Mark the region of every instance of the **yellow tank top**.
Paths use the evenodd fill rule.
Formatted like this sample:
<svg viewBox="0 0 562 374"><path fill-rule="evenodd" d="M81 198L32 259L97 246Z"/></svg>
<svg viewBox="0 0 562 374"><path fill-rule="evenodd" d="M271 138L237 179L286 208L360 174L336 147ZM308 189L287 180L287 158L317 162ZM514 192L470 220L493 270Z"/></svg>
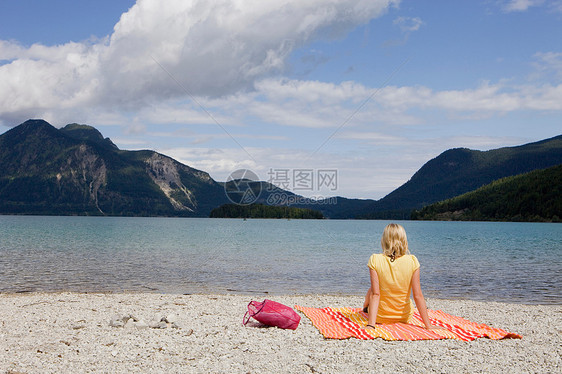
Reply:
<svg viewBox="0 0 562 374"><path fill-rule="evenodd" d="M414 271L418 269L420 265L417 259L414 255L406 255L396 258L394 262L391 262L389 257L383 254L374 254L369 258L368 267L376 271L379 279L380 302L376 320L377 323L383 323L408 322L414 310L413 304L410 298L411 290L411 281Z"/></svg>

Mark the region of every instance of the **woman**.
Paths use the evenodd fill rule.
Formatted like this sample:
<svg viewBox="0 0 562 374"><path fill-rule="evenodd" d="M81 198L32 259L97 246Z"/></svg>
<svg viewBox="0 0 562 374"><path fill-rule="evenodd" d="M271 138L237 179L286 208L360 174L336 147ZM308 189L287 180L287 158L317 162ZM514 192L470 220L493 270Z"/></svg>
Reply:
<svg viewBox="0 0 562 374"><path fill-rule="evenodd" d="M410 295L413 291L414 300L426 329L440 329L440 327L431 325L428 315L425 301L421 290L419 270L420 266L417 258L413 255L409 254L407 238L404 228L400 225L391 223L385 227L381 240L382 254L373 254L370 258L368 264L370 271L371 286L366 295L363 309L369 316L368 323L365 329L375 329L375 323L394 323L398 322L409 323L414 310Z"/></svg>

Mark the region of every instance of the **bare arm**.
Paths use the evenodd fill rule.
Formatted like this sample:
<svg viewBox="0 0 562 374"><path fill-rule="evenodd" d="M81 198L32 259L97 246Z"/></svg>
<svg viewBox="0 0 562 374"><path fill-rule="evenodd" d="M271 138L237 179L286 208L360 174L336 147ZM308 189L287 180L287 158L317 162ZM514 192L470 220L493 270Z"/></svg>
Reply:
<svg viewBox="0 0 562 374"><path fill-rule="evenodd" d="M369 312L368 324L374 326L376 323L376 318L378 311L380 299L380 291L378 274L375 269L370 269L371 291L369 303L369 308L368 312Z"/></svg>
<svg viewBox="0 0 562 374"><path fill-rule="evenodd" d="M431 323L428 316L427 309L424 297L421 290L420 273L419 268L413 273L411 282L413 295L416 306L419 312L426 329L440 329L440 327L434 326Z"/></svg>

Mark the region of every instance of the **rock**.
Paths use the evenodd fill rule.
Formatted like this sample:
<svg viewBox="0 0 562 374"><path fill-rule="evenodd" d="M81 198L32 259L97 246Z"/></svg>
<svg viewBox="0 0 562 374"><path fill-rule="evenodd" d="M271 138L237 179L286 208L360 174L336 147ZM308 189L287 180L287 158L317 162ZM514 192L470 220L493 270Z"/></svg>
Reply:
<svg viewBox="0 0 562 374"><path fill-rule="evenodd" d="M148 329L148 324L141 320L136 321L138 322L134 322L134 326L138 329L140 330L144 329Z"/></svg>
<svg viewBox="0 0 562 374"><path fill-rule="evenodd" d="M115 315L110 319L109 325L113 327L123 327L128 329L132 328L141 329L151 328L158 329L164 329L169 327L179 329L180 327L177 323L177 316L174 314L170 314L164 317L156 316L148 323L131 314L126 315Z"/></svg>
<svg viewBox="0 0 562 374"><path fill-rule="evenodd" d="M111 318L110 322L110 326L117 327L125 327L130 320L131 323L141 321L137 317L131 314L120 315L116 314Z"/></svg>
<svg viewBox="0 0 562 374"><path fill-rule="evenodd" d="M174 314L168 314L163 320L168 323L173 323L177 321L177 316Z"/></svg>
<svg viewBox="0 0 562 374"><path fill-rule="evenodd" d="M109 324L112 327L123 327L124 325L124 323L122 321L118 320L111 320Z"/></svg>
<svg viewBox="0 0 562 374"><path fill-rule="evenodd" d="M134 327L135 323L133 319L134 318L129 318L125 324L124 323L124 328L127 329L132 329Z"/></svg>
<svg viewBox="0 0 562 374"><path fill-rule="evenodd" d="M145 329L149 327L149 325L142 320L139 319L135 317L131 316L126 322L124 325L125 330L126 329L131 329L133 328L141 330L141 329Z"/></svg>
<svg viewBox="0 0 562 374"><path fill-rule="evenodd" d="M115 327L123 327L125 324L124 320L123 322L123 317L119 315L113 315L109 323L110 326Z"/></svg>

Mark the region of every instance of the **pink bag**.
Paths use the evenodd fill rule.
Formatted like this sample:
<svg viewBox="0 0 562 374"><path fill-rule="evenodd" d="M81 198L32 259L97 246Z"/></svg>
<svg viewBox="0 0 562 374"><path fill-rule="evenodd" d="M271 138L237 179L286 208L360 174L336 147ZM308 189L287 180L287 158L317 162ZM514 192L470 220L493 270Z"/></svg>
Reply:
<svg viewBox="0 0 562 374"><path fill-rule="evenodd" d="M246 325L251 317L264 324L269 326L273 326L285 329L290 329L294 330L297 328L301 318L292 308L274 301L265 299L263 302L251 301L248 305L248 310L244 316L243 320L243 324Z"/></svg>

